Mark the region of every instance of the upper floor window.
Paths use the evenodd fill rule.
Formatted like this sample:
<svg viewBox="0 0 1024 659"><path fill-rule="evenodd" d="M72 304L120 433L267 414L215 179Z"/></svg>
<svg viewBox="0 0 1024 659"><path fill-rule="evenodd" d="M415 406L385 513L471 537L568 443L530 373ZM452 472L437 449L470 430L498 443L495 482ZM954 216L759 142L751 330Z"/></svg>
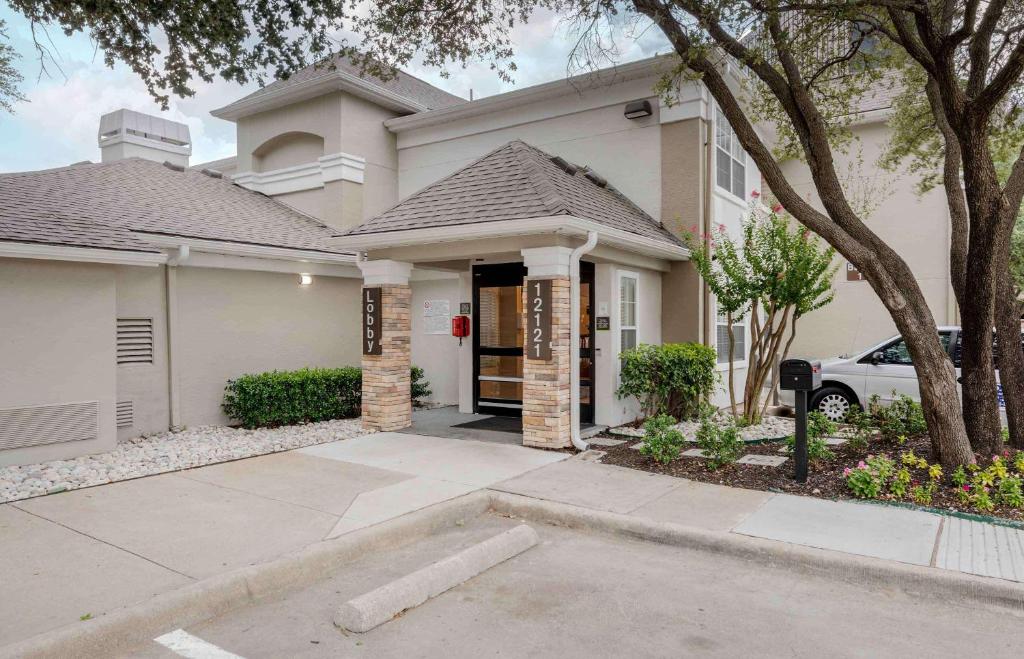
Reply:
<svg viewBox="0 0 1024 659"><path fill-rule="evenodd" d="M719 187L744 200L746 185L745 179L746 171L746 155L733 130L721 109L716 108L715 134L716 152L716 182Z"/></svg>

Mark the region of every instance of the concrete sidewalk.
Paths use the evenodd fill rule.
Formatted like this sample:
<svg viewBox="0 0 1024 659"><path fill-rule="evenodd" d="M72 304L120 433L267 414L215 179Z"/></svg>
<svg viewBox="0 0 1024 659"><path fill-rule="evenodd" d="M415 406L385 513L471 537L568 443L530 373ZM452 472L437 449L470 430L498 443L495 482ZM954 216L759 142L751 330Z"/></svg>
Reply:
<svg viewBox="0 0 1024 659"><path fill-rule="evenodd" d="M782 542L1020 582L1024 582L1024 531L1016 528L916 510L851 501L835 501L720 486L576 459L544 467L492 487L500 491L686 526L763 538Z"/></svg>
<svg viewBox="0 0 1024 659"><path fill-rule="evenodd" d="M392 433L380 433L307 448L0 505L0 646L79 620L148 599L155 595L242 567L267 562L311 544L451 499L567 458L569 454L539 451L523 447Z"/></svg>

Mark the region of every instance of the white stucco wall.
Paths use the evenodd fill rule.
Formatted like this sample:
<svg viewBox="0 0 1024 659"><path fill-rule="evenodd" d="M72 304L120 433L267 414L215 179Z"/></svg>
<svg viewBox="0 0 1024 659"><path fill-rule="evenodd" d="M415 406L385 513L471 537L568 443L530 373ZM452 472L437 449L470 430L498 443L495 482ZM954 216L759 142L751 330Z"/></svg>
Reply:
<svg viewBox="0 0 1024 659"><path fill-rule="evenodd" d="M125 439L138 436L143 433L165 431L169 426L166 315L165 292L165 268L117 266L115 270L116 276L116 305L118 318L150 318L153 322L153 364L125 364L117 366L117 400L133 402L134 421L132 426L118 429L118 439Z"/></svg>
<svg viewBox="0 0 1024 659"><path fill-rule="evenodd" d="M589 165L624 194L657 219L661 211L660 135L658 102L651 92L656 79L651 77L578 93L571 90L564 96L430 127L399 133L399 196L403 198L466 165L492 150L514 139L520 139L533 146L581 165ZM651 117L630 120L622 116L625 102L650 99L655 112Z"/></svg>
<svg viewBox="0 0 1024 659"><path fill-rule="evenodd" d="M411 323L411 349L412 363L424 369L426 378L430 383L432 394L429 401L456 405L459 400L459 340L450 335L450 331L442 335L425 333L424 302L428 300L448 300L452 317L458 314L461 299L459 278L412 282ZM462 344L470 343L472 339L465 339Z"/></svg>
<svg viewBox="0 0 1024 659"><path fill-rule="evenodd" d="M624 273L634 273L638 276L637 289L638 344L661 344L661 273L653 270L609 263L597 263L595 270L596 289L595 293L596 315L603 315L605 304L611 319L611 329L607 331L596 331L595 343L597 355L595 368L597 389L595 399L595 423L602 425L616 426L633 420L640 416L639 403L633 398L619 399L615 393L619 383L619 355L621 351L620 331L619 278Z"/></svg>
<svg viewBox="0 0 1024 659"><path fill-rule="evenodd" d="M836 157L838 170L845 176L850 172L849 163L859 158L863 164L853 169L855 176L843 181L852 197L867 196L883 200L865 223L904 258L915 275L938 325L958 323L949 275L949 218L944 189L940 187L920 198L913 189L918 177L908 172L891 173L878 169L876 163L887 138L888 130L884 123L874 123L855 128L860 150ZM792 352L798 356L825 358L862 349L897 333L890 316L867 281L847 281L847 260L837 256L839 268L834 280L835 300L828 306L801 319ZM785 172L795 188L811 202L820 205L806 166L801 163L785 163Z"/></svg>
<svg viewBox="0 0 1024 659"><path fill-rule="evenodd" d="M109 450L115 445L116 337L114 317L116 306L114 266L38 260L0 259L0 409L95 401L99 401L99 419L97 439L53 444L0 451L0 466L66 458Z"/></svg>
<svg viewBox="0 0 1024 659"><path fill-rule="evenodd" d="M316 276L311 286L299 287L297 275L291 274L189 267L178 267L179 345L178 377L181 395L182 422L189 426L229 423L220 408L227 380L246 373L314 367L358 366L360 362L359 328L360 324L359 298L360 280L355 278Z"/></svg>

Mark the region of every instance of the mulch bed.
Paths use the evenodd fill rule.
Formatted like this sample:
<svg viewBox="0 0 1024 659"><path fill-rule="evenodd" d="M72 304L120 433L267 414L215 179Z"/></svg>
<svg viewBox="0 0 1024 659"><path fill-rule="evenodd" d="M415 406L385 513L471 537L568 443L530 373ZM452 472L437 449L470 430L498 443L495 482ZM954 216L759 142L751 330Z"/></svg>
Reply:
<svg viewBox="0 0 1024 659"><path fill-rule="evenodd" d="M846 444L830 447L836 457L811 463L807 483L801 484L793 479L794 462L791 458L779 467L733 464L724 466L715 471L709 471L703 458L681 456L665 466L629 447L642 440L636 439L614 447L594 447L605 452L602 463L698 481L757 490L788 493L830 499L855 499L847 487L843 472L846 467L853 468L870 454L886 453L897 462L901 453L912 449L918 455L933 462L928 436L909 438L902 446L878 438L870 442L867 450L855 450ZM957 499L947 474L933 496L930 508L976 515L981 513ZM779 451L784 443L747 444L744 454L783 456ZM984 515L1024 523L1024 510L997 505L995 510ZM695 448L696 444L688 441L683 449ZM905 505L913 505L908 499L899 501ZM607 435L615 440L626 438Z"/></svg>

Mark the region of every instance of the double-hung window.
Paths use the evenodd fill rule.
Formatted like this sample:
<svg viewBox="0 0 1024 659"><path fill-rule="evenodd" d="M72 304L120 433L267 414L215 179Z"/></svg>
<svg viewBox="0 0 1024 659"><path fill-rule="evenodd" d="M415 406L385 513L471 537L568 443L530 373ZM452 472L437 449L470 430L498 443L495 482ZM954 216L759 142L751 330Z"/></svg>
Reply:
<svg viewBox="0 0 1024 659"><path fill-rule="evenodd" d="M621 272L619 276L619 313L620 353L630 349L636 347L638 326L637 309L638 276L633 273Z"/></svg>
<svg viewBox="0 0 1024 659"><path fill-rule="evenodd" d="M729 363L729 322L725 314L720 313L716 315L716 339L717 361L721 366ZM743 321L734 321L732 326L733 332L733 363L745 362L747 349L746 342L746 327Z"/></svg>
<svg viewBox="0 0 1024 659"><path fill-rule="evenodd" d="M718 187L742 199L746 199L746 155L733 130L722 111L716 107L715 138L716 183Z"/></svg>

